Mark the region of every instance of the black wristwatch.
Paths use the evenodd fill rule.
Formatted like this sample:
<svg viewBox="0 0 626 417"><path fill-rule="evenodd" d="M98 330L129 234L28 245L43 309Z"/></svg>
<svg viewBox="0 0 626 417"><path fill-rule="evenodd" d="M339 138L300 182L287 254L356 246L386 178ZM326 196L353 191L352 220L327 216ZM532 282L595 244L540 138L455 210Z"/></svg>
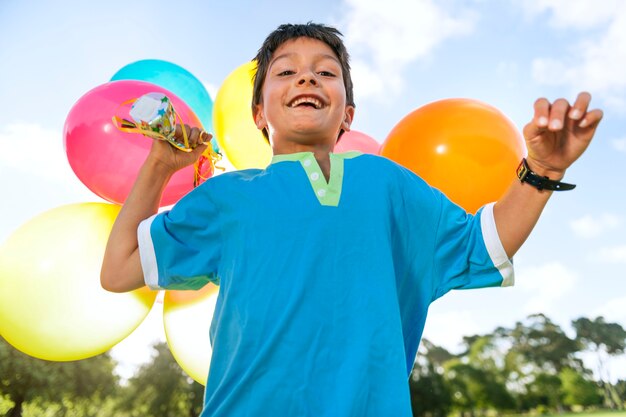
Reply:
<svg viewBox="0 0 626 417"><path fill-rule="evenodd" d="M523 158L517 169L517 175L521 182L526 182L539 190L562 191L571 190L575 188L575 184L564 183L559 181L551 180L546 176L541 176L531 170L528 165L526 158Z"/></svg>

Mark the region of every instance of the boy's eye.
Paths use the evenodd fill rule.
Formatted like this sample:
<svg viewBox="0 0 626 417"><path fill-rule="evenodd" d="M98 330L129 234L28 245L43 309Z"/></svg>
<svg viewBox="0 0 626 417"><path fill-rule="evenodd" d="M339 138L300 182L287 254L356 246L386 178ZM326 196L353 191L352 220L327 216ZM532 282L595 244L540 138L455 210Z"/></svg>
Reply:
<svg viewBox="0 0 626 417"><path fill-rule="evenodd" d="M334 77L335 75L334 73L327 71L321 71L318 73L322 76Z"/></svg>
<svg viewBox="0 0 626 417"><path fill-rule="evenodd" d="M277 74L278 76L282 76L291 75L295 73L294 71L290 70L285 70L283 71L282 71Z"/></svg>

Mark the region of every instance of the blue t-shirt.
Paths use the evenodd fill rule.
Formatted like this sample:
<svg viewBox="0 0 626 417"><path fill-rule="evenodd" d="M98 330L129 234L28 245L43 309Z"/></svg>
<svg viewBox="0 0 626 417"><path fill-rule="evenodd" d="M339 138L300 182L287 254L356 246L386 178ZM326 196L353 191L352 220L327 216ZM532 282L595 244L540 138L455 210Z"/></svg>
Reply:
<svg viewBox="0 0 626 417"><path fill-rule="evenodd" d="M139 226L140 253L147 284L156 289L197 289L209 282L219 283L219 293L211 328L213 350L202 416L360 416L412 416L407 379L411 370L430 303L452 289L511 285L514 271L497 236L490 204L475 216L469 215L410 171L385 158L357 153L330 154L331 172L327 182L311 152L276 156L265 170L254 169L231 172L212 178L183 198L172 210L149 218Z"/></svg>

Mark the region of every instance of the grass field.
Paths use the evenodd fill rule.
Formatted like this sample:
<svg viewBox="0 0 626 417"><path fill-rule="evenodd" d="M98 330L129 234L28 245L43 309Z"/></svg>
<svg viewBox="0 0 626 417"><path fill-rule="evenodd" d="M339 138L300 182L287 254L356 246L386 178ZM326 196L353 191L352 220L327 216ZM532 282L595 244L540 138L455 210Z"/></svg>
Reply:
<svg viewBox="0 0 626 417"><path fill-rule="evenodd" d="M601 411L587 412L573 413L553 414L549 414L541 417L626 417L626 411L618 411L602 410Z"/></svg>

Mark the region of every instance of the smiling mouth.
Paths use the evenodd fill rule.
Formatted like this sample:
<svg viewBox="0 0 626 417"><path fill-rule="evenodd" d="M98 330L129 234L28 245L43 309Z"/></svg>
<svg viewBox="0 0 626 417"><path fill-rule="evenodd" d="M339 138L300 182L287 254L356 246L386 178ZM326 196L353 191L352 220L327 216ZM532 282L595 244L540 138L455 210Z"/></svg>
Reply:
<svg viewBox="0 0 626 417"><path fill-rule="evenodd" d="M289 102L288 107L292 108L301 107L309 107L317 109L324 107L324 103L320 100L314 97L308 96L301 96L294 99L290 104Z"/></svg>

